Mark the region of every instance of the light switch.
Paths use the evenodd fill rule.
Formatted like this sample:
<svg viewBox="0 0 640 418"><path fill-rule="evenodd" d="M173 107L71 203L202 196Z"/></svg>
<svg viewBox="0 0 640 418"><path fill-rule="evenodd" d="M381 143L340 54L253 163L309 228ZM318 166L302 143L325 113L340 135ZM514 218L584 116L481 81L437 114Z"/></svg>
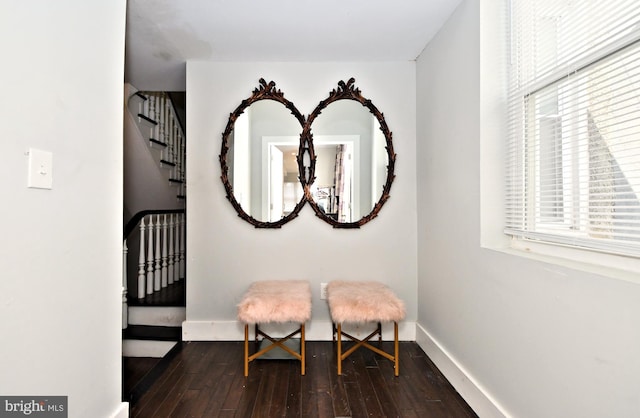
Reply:
<svg viewBox="0 0 640 418"><path fill-rule="evenodd" d="M52 172L53 156L51 152L30 148L28 155L28 182L27 186L30 188L52 189Z"/></svg>

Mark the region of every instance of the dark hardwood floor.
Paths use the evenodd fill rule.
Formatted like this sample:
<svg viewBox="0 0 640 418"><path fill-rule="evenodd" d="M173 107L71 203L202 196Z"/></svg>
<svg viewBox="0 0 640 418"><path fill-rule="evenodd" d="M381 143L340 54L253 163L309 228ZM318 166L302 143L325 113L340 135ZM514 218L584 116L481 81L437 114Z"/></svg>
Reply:
<svg viewBox="0 0 640 418"><path fill-rule="evenodd" d="M300 362L288 360L256 360L251 363L248 378L243 376L243 342L185 342L155 383L131 405L131 417L389 417L473 417L477 416L415 342L400 343L400 377L394 377L393 366L390 361L366 349L359 349L343 362L343 376L337 376L333 342L307 342L307 375L300 376ZM384 342L383 347L391 351L391 343Z"/></svg>
<svg viewBox="0 0 640 418"><path fill-rule="evenodd" d="M161 359L157 358L137 357L123 357L123 400L128 401L136 401L131 395L136 387L148 374L152 370L158 365Z"/></svg>

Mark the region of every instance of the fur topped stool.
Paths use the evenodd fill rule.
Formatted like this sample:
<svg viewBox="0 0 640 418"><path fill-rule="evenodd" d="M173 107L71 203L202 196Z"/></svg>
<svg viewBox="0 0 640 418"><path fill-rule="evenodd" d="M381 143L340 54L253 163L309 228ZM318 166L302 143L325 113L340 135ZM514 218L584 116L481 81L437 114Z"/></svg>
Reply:
<svg viewBox="0 0 640 418"><path fill-rule="evenodd" d="M311 317L311 294L309 282L302 280L272 280L270 281L260 281L252 283L238 306L238 319L245 324L244 363L244 376L248 376L248 363L277 347L283 350L301 362L301 375L305 374L305 324ZM283 338L274 338L259 329L259 325L268 323L293 323L300 324L298 328ZM254 354L249 355L249 324L255 325L255 339L257 344L260 335L272 343L258 350ZM298 352L284 344L300 333L300 348Z"/></svg>
<svg viewBox="0 0 640 418"><path fill-rule="evenodd" d="M333 324L333 339L335 343L337 335L337 374L342 375L342 361L360 347L364 347L394 362L394 370L395 376L399 376L399 358L398 321L405 318L405 307L403 302L384 284L372 281L331 281L327 286L327 299ZM390 354L368 343L370 339L378 335L380 343L382 339L381 322L394 322L394 353ZM342 323L377 323L376 330L361 340L342 331ZM342 340L343 336L356 343L344 353L342 350Z"/></svg>

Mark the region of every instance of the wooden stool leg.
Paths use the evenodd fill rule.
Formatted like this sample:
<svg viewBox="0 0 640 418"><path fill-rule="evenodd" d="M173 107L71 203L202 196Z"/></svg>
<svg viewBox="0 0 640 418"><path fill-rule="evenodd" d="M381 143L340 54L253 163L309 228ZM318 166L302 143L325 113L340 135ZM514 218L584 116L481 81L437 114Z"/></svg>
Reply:
<svg viewBox="0 0 640 418"><path fill-rule="evenodd" d="M395 370L395 376L399 376L399 352L398 331L398 323L394 321L394 348Z"/></svg>
<svg viewBox="0 0 640 418"><path fill-rule="evenodd" d="M249 347L249 337L248 324L245 324L245 332L244 353L244 376L247 377L248 375L248 366L249 350L248 345Z"/></svg>
<svg viewBox="0 0 640 418"><path fill-rule="evenodd" d="M300 328L301 339L300 344L301 367L301 375L305 375L306 355L305 333L305 324L303 323Z"/></svg>
<svg viewBox="0 0 640 418"><path fill-rule="evenodd" d="M340 375L342 374L342 348L341 343L342 339L341 338L342 334L341 329L341 323L338 323L337 326L337 374Z"/></svg>

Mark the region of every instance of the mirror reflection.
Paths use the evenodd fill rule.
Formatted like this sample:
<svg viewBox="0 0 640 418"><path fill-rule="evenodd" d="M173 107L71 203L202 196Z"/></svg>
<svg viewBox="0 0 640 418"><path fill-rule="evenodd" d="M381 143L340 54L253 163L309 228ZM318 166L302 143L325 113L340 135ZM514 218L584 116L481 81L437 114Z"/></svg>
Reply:
<svg viewBox="0 0 640 418"><path fill-rule="evenodd" d="M386 138L381 130L379 121L370 111L359 102L352 100L339 100L331 103L319 114L312 124L313 146L316 154L315 179L310 189L313 200L321 212L338 223L349 223L356 222L370 213L381 198L387 177L388 156L386 150Z"/></svg>
<svg viewBox="0 0 640 418"><path fill-rule="evenodd" d="M253 103L237 118L228 139L229 149L227 155L227 162L229 169L228 178L233 190L234 197L244 212L261 222L276 222L290 215L305 197L298 176L297 157L301 125L288 109L280 103L270 100L261 100Z"/></svg>

